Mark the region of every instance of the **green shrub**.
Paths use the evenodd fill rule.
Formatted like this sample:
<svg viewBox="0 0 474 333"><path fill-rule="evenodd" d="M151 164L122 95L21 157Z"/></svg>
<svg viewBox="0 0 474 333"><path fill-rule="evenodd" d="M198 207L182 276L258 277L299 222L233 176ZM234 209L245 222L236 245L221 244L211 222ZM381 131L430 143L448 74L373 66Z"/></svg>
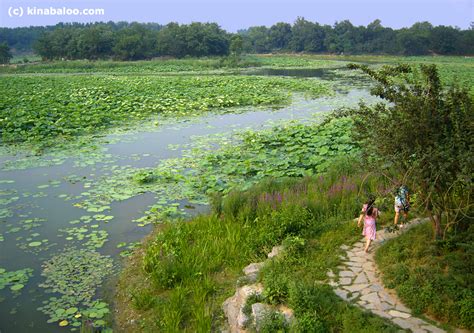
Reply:
<svg viewBox="0 0 474 333"><path fill-rule="evenodd" d="M383 274L383 281L385 285L396 290L403 302L417 314L425 313L451 325L470 329L474 328L473 312L472 307L474 303L474 261L468 247L463 246L472 236L469 231L442 242L432 241L432 230L428 223L414 228L407 233L389 242L380 248L376 254L376 260Z"/></svg>
<svg viewBox="0 0 474 333"><path fill-rule="evenodd" d="M288 296L289 281L287 275L285 271L285 267L277 262L279 261L274 260L269 262L261 271L262 282L264 286L263 296L265 297L265 300L271 304L279 304L285 302Z"/></svg>
<svg viewBox="0 0 474 333"><path fill-rule="evenodd" d="M268 311L264 316L261 322L259 332L264 333L273 333L277 332L282 333L289 332L289 326L285 318L281 313L274 311Z"/></svg>

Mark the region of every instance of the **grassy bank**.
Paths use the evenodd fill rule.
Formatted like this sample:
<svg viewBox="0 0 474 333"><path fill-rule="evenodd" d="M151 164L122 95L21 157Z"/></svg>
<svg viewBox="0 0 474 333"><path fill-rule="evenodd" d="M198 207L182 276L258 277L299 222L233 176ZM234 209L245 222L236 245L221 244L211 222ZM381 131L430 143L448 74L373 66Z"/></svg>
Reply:
<svg viewBox="0 0 474 333"><path fill-rule="evenodd" d="M405 304L418 314L425 314L438 320L454 326L474 330L474 229L472 225L467 231L456 236L450 236L449 240L433 242L432 227L428 224L424 224L381 247L376 254L376 260L383 275L384 284L388 287L394 289Z"/></svg>
<svg viewBox="0 0 474 333"><path fill-rule="evenodd" d="M119 284L118 309L118 327L123 331L164 332L217 330L224 324L221 303L235 291L235 282L241 274L241 269L251 262L263 259L272 246L285 242L298 243L291 256L266 268L262 275L267 301L273 303L286 303L295 308L297 320L296 326L286 329L299 332L305 331L314 324L322 331L391 331L395 329L380 318L373 317L339 300L327 286L315 284L315 280L324 280L327 269L331 268L336 270L341 252L340 245L351 243L360 238L360 232L351 221L360 208L360 194L375 190L384 181L359 173L353 161L339 164L323 176L294 179L266 180L244 192L232 192L224 199L214 197L213 214L197 217L187 223L168 223L159 227L132 259L123 273Z"/></svg>

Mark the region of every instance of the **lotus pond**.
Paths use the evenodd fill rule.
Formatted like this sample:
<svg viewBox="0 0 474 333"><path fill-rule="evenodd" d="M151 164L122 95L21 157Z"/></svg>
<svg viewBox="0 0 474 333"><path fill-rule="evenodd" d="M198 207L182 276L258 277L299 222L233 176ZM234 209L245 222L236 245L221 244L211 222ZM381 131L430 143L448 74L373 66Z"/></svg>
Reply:
<svg viewBox="0 0 474 333"><path fill-rule="evenodd" d="M370 102L374 101L365 86L354 81L348 87L346 77L335 69L331 79L252 76L173 77L115 76L0 77L3 95L1 100L3 145L0 154L0 331L5 332L52 332L79 331L81 326L109 331L113 324L113 299L114 278L122 262L150 231L153 225L167 218L191 216L207 210L208 194L215 192L225 193L233 186L247 187L266 176L301 175L323 171L337 155L357 154L358 148L349 141L350 121L344 119L319 125L325 112L341 106L354 105L362 98Z"/></svg>

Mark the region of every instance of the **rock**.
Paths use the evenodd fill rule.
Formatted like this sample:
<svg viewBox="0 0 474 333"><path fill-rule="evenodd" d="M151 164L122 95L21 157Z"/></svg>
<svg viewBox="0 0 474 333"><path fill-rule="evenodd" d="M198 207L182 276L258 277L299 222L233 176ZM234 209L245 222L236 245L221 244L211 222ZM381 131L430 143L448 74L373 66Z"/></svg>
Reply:
<svg viewBox="0 0 474 333"><path fill-rule="evenodd" d="M399 326L404 329L411 329L412 327L412 326L407 320L400 318L396 318L392 320L392 321Z"/></svg>
<svg viewBox="0 0 474 333"><path fill-rule="evenodd" d="M350 285L351 283L351 279L349 278L340 278L339 280L339 284L342 285Z"/></svg>
<svg viewBox="0 0 474 333"><path fill-rule="evenodd" d="M369 287L368 286L367 284L356 284L352 285L348 285L343 288L351 292L357 292L362 290Z"/></svg>
<svg viewBox="0 0 474 333"><path fill-rule="evenodd" d="M294 319L294 314L293 310L283 305L279 305L277 309L285 318L286 321L289 325Z"/></svg>
<svg viewBox="0 0 474 333"><path fill-rule="evenodd" d="M271 252L267 254L268 258L272 258L278 256L284 249L285 248L281 245L279 246L274 246L271 251Z"/></svg>
<svg viewBox="0 0 474 333"><path fill-rule="evenodd" d="M361 300L364 300L371 303L380 303L380 299L376 292L372 292L372 293L365 295L361 297Z"/></svg>
<svg viewBox="0 0 474 333"><path fill-rule="evenodd" d="M350 247L344 244L340 246L340 249L344 250L348 250Z"/></svg>
<svg viewBox="0 0 474 333"><path fill-rule="evenodd" d="M355 273L358 273L362 271L362 268L360 267L355 266L352 266L348 267L348 268Z"/></svg>
<svg viewBox="0 0 474 333"><path fill-rule="evenodd" d="M391 316L389 315L385 312L378 310L372 310L373 313L379 316L384 318L391 319Z"/></svg>
<svg viewBox="0 0 474 333"><path fill-rule="evenodd" d="M260 262L258 263L252 263L247 266L243 269L244 274L246 275L257 274L264 265L264 262Z"/></svg>
<svg viewBox="0 0 474 333"><path fill-rule="evenodd" d="M261 329L261 324L266 314L267 314L272 311L272 309L270 305L262 303L256 303L252 304L252 315L257 332Z"/></svg>
<svg viewBox="0 0 474 333"><path fill-rule="evenodd" d="M361 272L356 278L353 283L356 284L366 284L368 281L366 276L364 272Z"/></svg>
<svg viewBox="0 0 474 333"><path fill-rule="evenodd" d="M350 271L341 271L340 273L339 271L339 276L342 277L353 277L355 276L354 272Z"/></svg>
<svg viewBox="0 0 474 333"><path fill-rule="evenodd" d="M327 278L334 278L335 276L335 275L332 270L329 270L326 275L329 277Z"/></svg>
<svg viewBox="0 0 474 333"><path fill-rule="evenodd" d="M399 302L395 304L395 309L403 312L412 313L410 312L412 311L401 303Z"/></svg>
<svg viewBox="0 0 474 333"><path fill-rule="evenodd" d="M335 289L334 291L336 295L340 297L342 299L347 301L348 299L347 294L349 294L345 291L341 289Z"/></svg>
<svg viewBox="0 0 474 333"><path fill-rule="evenodd" d="M405 318L405 319L410 317L412 316L408 313L402 312L395 310L391 310L388 312L392 317Z"/></svg>
<svg viewBox="0 0 474 333"><path fill-rule="evenodd" d="M421 328L427 330L428 332L435 333L443 333L447 332L439 328L429 324L421 326Z"/></svg>
<svg viewBox="0 0 474 333"><path fill-rule="evenodd" d="M229 327L231 333L241 332L248 318L244 315L242 310L246 302L248 297L253 294L261 295L263 291L263 286L260 284L255 284L251 285L246 285L240 288L238 288L233 296L225 300L222 306L225 315L226 315Z"/></svg>

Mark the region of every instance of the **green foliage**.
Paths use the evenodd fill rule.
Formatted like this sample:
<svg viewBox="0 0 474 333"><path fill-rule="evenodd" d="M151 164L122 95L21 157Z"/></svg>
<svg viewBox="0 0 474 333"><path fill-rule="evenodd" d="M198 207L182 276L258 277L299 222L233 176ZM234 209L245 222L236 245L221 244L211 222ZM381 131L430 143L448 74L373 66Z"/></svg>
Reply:
<svg viewBox="0 0 474 333"><path fill-rule="evenodd" d="M360 108L347 112L354 117L355 138L364 142L366 153L380 159L373 164L379 165L383 163L392 166L402 175L409 175L407 182L411 188L416 189L418 199L426 208L434 222L437 238L441 235L442 230L440 225L441 215L446 212L448 226L463 220L463 216L469 215L470 208L469 199L474 194L471 180L474 157L473 148L474 99L470 95L467 87L461 88L456 85L446 88L441 82L435 65L420 65L420 72L414 72L409 65L400 65L395 67L385 66L379 71L371 70L367 66L351 65L350 68L360 68L377 82L371 93L386 100L391 104L380 103L372 108L361 103Z"/></svg>
<svg viewBox="0 0 474 333"><path fill-rule="evenodd" d="M383 274L383 280L385 285L396 290L403 302L417 313L424 313L457 327L473 328L474 318L473 306L474 298L474 266L472 246L465 246L472 243L474 229L472 227L465 233L459 234L449 241L450 245L446 247L446 242L432 242L431 237L432 232L428 225L421 225L381 247L376 254L376 260Z"/></svg>
<svg viewBox="0 0 474 333"><path fill-rule="evenodd" d="M262 319L260 327L259 332L266 333L273 333L277 332L280 333L284 333L289 332L289 326L285 318L281 313L274 311L269 311L265 313Z"/></svg>
<svg viewBox="0 0 474 333"><path fill-rule="evenodd" d="M330 331L353 332L397 332L396 328L385 322L379 317L369 315L339 299L328 285L320 284L304 281L295 281L291 286L289 294L289 306L295 310L296 321L291 330L295 332L326 332Z"/></svg>
<svg viewBox="0 0 474 333"><path fill-rule="evenodd" d="M0 44L0 64L8 64L12 58L12 53L11 55L10 49L7 43L5 42L1 43Z"/></svg>
<svg viewBox="0 0 474 333"><path fill-rule="evenodd" d="M321 296L316 297L319 306L328 308L318 310L322 314L315 317L303 309L311 304L312 292L301 290L293 294L293 281L305 281L325 278L325 271L338 265L341 245L360 239L359 231L354 224L340 221L351 220L360 209L356 188L363 184L373 190L380 184L381 179L374 177L365 177L357 173L357 164L352 160L337 165L322 177L307 177L300 179L285 178L277 180L266 179L245 191L231 191L226 197L216 200L215 214L198 216L186 223L174 222L162 224L156 235L145 247L142 262L143 271L138 273L152 283L147 288L147 293L163 300L154 304L149 309L147 301L139 313L143 315L143 325L155 331L197 330L201 327L219 327L219 321L215 319L225 298L235 292L235 282L241 273L241 269L249 263L263 259L274 245L285 244L287 248L282 259L274 259L262 270L261 279L264 285L264 296L266 301L276 304L292 299L302 301L299 307L303 324L318 322L321 330L342 327L343 318L335 314L349 311L342 307L332 311L336 297L329 289L321 292ZM381 329L387 328L380 319L373 323L357 309L359 316L351 319ZM126 285L137 295L143 291L141 284ZM345 189L334 191L336 184L347 184ZM250 311L250 303L260 301L256 298L250 300L245 311ZM161 318L158 323L152 318ZM302 296L306 291L310 296Z"/></svg>
<svg viewBox="0 0 474 333"><path fill-rule="evenodd" d="M42 275L46 278L39 286L46 289L48 293L53 293L59 296L52 296L47 300L37 309L49 316L48 323L60 322L60 326L70 325L74 327L81 326L82 318L90 319L94 327L103 327L107 325L104 319L110 312L107 303L94 299L98 286L101 285L105 277L113 267L112 259L90 250L80 250L71 248L53 257L43 265Z"/></svg>
<svg viewBox="0 0 474 333"><path fill-rule="evenodd" d="M153 115L159 115L176 117L201 114L212 109L243 105L268 105L283 104L289 101L288 91L307 91L315 96L331 92L327 86L308 80L298 80L282 78L247 77L243 76L201 77L101 77L18 77L0 80L0 88L5 94L0 103L0 130L3 142L8 143L26 142L45 146L55 144L63 139L69 140L80 135L100 132L109 128L146 119Z"/></svg>

